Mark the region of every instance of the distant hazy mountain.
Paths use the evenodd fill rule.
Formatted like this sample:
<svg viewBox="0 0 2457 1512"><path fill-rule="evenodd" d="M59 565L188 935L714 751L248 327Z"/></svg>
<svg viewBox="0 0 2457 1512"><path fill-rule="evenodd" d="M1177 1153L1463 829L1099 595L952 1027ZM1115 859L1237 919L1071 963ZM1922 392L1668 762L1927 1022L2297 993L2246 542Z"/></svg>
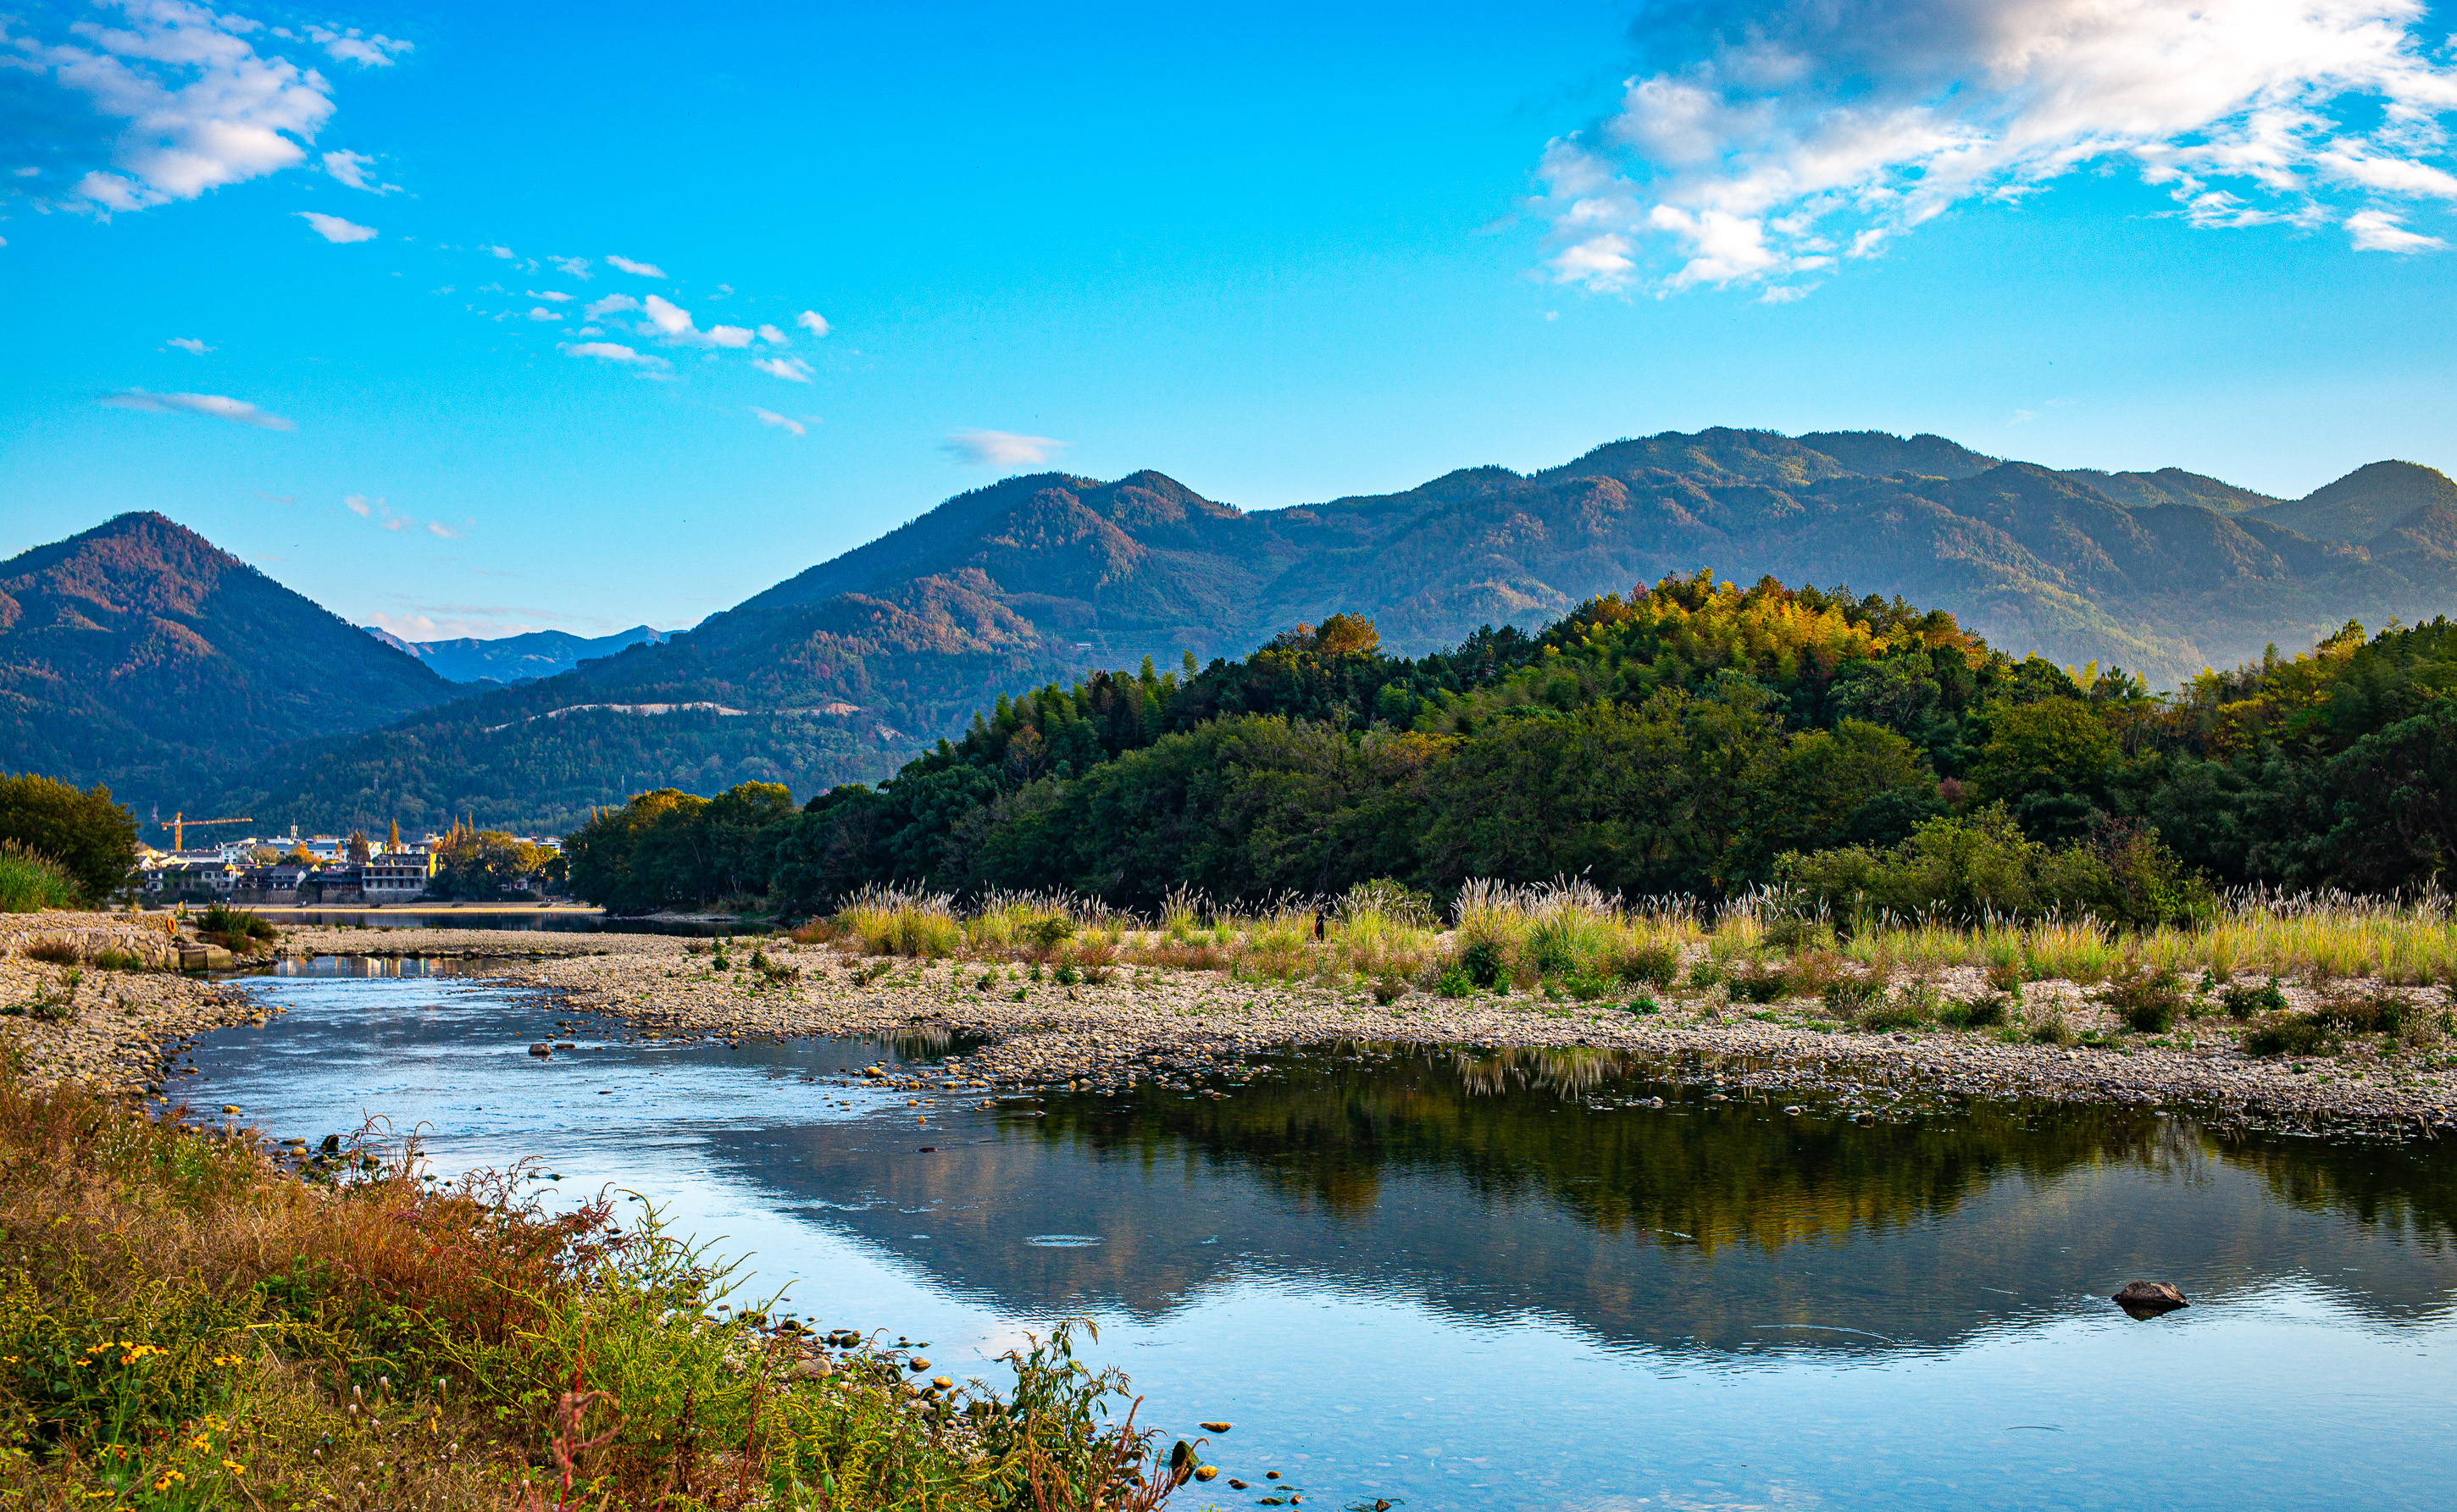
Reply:
<svg viewBox="0 0 2457 1512"><path fill-rule="evenodd" d="M145 818L155 805L205 818L199 805L232 771L284 743L334 729L361 728L450 700L458 689L431 671L158 514L132 512L68 540L27 551L0 565L0 769L37 771L83 784L105 780Z"/></svg>
<svg viewBox="0 0 2457 1512"><path fill-rule="evenodd" d="M2295 501L2278 503L2260 512L2258 519L2317 540L2364 543L2404 525L2421 510L2457 507L2457 483L2435 469L2405 461L2387 460L2369 464Z"/></svg>
<svg viewBox="0 0 2457 1512"><path fill-rule="evenodd" d="M609 656L633 644L662 643L668 636L644 624L603 637L585 638L555 630L535 631L492 639L464 638L422 643L407 641L377 626L364 627L371 636L419 660L448 681L465 684L489 681L506 684L549 677L573 669L581 661Z"/></svg>

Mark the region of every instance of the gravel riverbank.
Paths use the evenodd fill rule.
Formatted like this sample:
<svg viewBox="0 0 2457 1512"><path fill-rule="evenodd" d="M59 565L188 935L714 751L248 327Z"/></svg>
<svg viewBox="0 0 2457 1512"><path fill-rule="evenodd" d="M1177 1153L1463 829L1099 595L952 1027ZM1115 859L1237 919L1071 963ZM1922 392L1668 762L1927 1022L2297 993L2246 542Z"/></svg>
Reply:
<svg viewBox="0 0 2457 1512"><path fill-rule="evenodd" d="M228 985L176 972L176 940L157 915L45 912L0 915L0 1049L17 1056L28 1078L44 1083L76 1079L112 1092L135 1093L158 1084L165 1058L196 1034L225 1025L262 1020L265 1011L250 994ZM132 963L127 970L95 963L114 959Z"/></svg>
<svg viewBox="0 0 2457 1512"><path fill-rule="evenodd" d="M1832 1094L1894 1108L1958 1096L2024 1097L2171 1106L2251 1121L2438 1130L2457 1123L2457 1053L2445 1042L2388 1051L2366 1035L2335 1056L2255 1057L2241 1051L2238 1026L2220 1015L2185 1019L2164 1035L2127 1034L2092 991L2072 982L2032 982L2022 990L2025 1015L2060 1014L2076 1044L2034 1043L2019 1029L1860 1031L1843 1028L1807 998L1762 1008L1731 1003L1721 991L1659 992L1656 1013L1520 994L1452 1000L1414 992L1383 1006L1360 987L1266 984L1211 972L1119 967L1106 984L1058 985L1021 962L866 960L821 948L762 940L781 974L754 972L737 945L729 971L715 971L707 943L664 936L411 930L382 931L300 929L282 944L285 954L368 953L466 957L485 974L551 991L575 1010L615 1017L640 1034L696 1037L939 1034L976 1045L961 1067L932 1085L966 1095L997 1095L1059 1085L1107 1091L1147 1080L1197 1089L1263 1056L1309 1045L1359 1040L1490 1050L1599 1048L1658 1059L1673 1079L1707 1083L1725 1095ZM1982 991L1980 972L1967 968L1930 978L1943 995ZM2445 989L2410 989L2418 1012L2435 1012L2448 1002ZM2316 994L2287 983L2289 1007L2307 1007Z"/></svg>

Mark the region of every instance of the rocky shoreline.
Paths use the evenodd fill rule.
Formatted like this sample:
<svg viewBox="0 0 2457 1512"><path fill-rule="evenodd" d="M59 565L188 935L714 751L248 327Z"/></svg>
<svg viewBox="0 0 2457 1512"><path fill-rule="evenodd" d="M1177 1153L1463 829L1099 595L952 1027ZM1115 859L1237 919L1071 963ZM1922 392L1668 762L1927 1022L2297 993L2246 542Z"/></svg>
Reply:
<svg viewBox="0 0 2457 1512"><path fill-rule="evenodd" d="M15 1057L28 1079L38 1082L82 1081L108 1092L134 1093L159 1090L163 1066L194 1036L216 1028L263 1020L268 1010L243 989L178 971L176 941L159 915L46 912L0 915L0 1051ZM116 959L133 962L129 970L95 964Z"/></svg>
<svg viewBox="0 0 2457 1512"><path fill-rule="evenodd" d="M2226 1018L2184 1019L2167 1035L2127 1034L2089 990L2068 981L2028 984L2025 1004L2060 1012L2083 1044L2032 1044L2006 1031L1927 1028L1869 1033L1841 1027L1805 998L1763 1008L1730 1002L1720 991L1661 992L1659 1012L1518 994L1454 1000L1414 992L1385 1006L1361 987L1259 983L1214 972L1117 966L1106 982L1062 985L1021 961L866 959L777 940L741 941L720 971L707 941L637 934L547 935L506 931L295 930L280 947L284 954L381 953L456 957L480 966L478 973L549 991L573 1009L621 1021L632 1032L664 1038L938 1035L970 1046L962 1065L933 1082L991 1097L1062 1086L1100 1091L1238 1073L1259 1058L1322 1044L1361 1041L1486 1050L1604 1049L1660 1063L1666 1078L1765 1098L1821 1093L1888 1111L1965 1097L2029 1098L2185 1109L2222 1121L2432 1134L2457 1125L2457 1053L2353 1045L2338 1055L2263 1058L2245 1054ZM1979 991L1979 971L1937 973L1941 992ZM2288 984L2289 1004L2300 1007L2313 995ZM752 969L754 945L771 970Z"/></svg>

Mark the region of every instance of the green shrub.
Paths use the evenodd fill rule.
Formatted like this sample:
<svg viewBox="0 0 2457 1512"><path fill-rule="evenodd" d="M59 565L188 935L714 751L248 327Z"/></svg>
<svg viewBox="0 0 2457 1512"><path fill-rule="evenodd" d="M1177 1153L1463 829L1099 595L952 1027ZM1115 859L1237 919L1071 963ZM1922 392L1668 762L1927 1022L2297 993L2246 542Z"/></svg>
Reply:
<svg viewBox="0 0 2457 1512"><path fill-rule="evenodd" d="M2287 1003L2275 976L2260 987L2231 986L2221 989L2219 994L2220 1003L2228 1016L2239 1021L2248 1021L2260 1013L2282 1011L2287 1008Z"/></svg>
<svg viewBox="0 0 2457 1512"><path fill-rule="evenodd" d="M2118 974L2101 989L2099 998L2135 1032L2157 1034L2168 1032L2178 1015L2188 1011L2194 1002L2194 992L2172 968L2147 971L2137 967Z"/></svg>
<svg viewBox="0 0 2457 1512"><path fill-rule="evenodd" d="M1794 973L1780 964L1764 961L1753 961L1745 964L1732 975L1730 983L1732 997L1754 1005L1778 1003L1793 993Z"/></svg>
<svg viewBox="0 0 2457 1512"><path fill-rule="evenodd" d="M196 927L200 935L212 937L235 950L252 950L259 943L268 943L278 938L278 930L272 923L248 910L232 909L218 902L209 906L198 918Z"/></svg>
<svg viewBox="0 0 2457 1512"><path fill-rule="evenodd" d="M1937 1015L1939 1005L1933 985L1916 980L1898 988L1891 995L1863 1011L1857 1020L1858 1027L1872 1032L1919 1028L1930 1023Z"/></svg>
<svg viewBox="0 0 2457 1512"><path fill-rule="evenodd" d="M1634 1014L1652 1014L1660 1011L1659 1005L1650 995L1641 994L1626 1004L1626 1011Z"/></svg>
<svg viewBox="0 0 2457 1512"><path fill-rule="evenodd" d="M2331 1041L2328 1028L2313 1013L2276 1013L2259 1021L2243 1035L2242 1046L2246 1052L2258 1056L2294 1055L2302 1056L2320 1053Z"/></svg>
<svg viewBox="0 0 2457 1512"><path fill-rule="evenodd" d="M1476 985L1474 979L1462 966L1455 965L1441 971L1433 989L1436 994L1447 999L1456 1000L1468 997L1475 990Z"/></svg>
<svg viewBox="0 0 2457 1512"><path fill-rule="evenodd" d="M1784 855L1775 866L1778 882L1807 905L1846 918L1942 916L1974 926L1992 917L2028 919L2086 913L2113 924L2145 927L2205 917L2217 905L2208 884L2166 848L2153 828L2107 826L2090 841L2053 848L2028 838L2002 804L1966 817L1941 817L1923 822L1903 844L1883 851L1855 847Z"/></svg>
<svg viewBox="0 0 2457 1512"><path fill-rule="evenodd" d="M1475 986L1481 989L1491 990L1502 979L1506 965L1500 947L1491 941L1479 940L1468 946L1459 958L1458 967Z"/></svg>
<svg viewBox="0 0 2457 1512"><path fill-rule="evenodd" d="M1965 999L1951 1000L1941 1009L1939 1016L1945 1022L1957 1028L1973 1029L2001 1026L2007 1023L2014 1001L2009 994L1992 991Z"/></svg>
<svg viewBox="0 0 2457 1512"><path fill-rule="evenodd" d="M2412 1013L2412 1005L2401 994L2385 987L2331 993L2315 1011L2315 1018L2325 1027L2345 1033L2398 1033Z"/></svg>
<svg viewBox="0 0 2457 1512"><path fill-rule="evenodd" d="M1621 950L1614 964L1616 972L1622 982L1644 983L1668 991L1678 980L1682 951L1677 943L1667 940L1645 940L1634 944Z"/></svg>

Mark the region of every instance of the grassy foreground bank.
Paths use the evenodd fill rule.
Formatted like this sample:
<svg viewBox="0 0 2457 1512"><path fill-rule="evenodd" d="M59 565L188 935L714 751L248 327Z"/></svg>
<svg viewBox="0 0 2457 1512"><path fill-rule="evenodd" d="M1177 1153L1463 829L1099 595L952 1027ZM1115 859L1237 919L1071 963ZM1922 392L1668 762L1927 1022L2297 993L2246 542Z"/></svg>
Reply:
<svg viewBox="0 0 2457 1512"><path fill-rule="evenodd" d="M927 1374L925 1361L795 1323L714 1308L728 1277L650 1219L624 1229L611 1197L555 1217L513 1198L513 1180L485 1175L445 1187L397 1160L349 1152L297 1170L241 1139L223 1139L72 1086L45 1088L0 1076L0 1506L196 1508L1137 1508L1158 1506L1195 1467L1188 1449L1166 1461L1153 1437L1134 1429L1122 1376L1094 1373L1072 1359L1068 1329L1010 1359L1016 1381L1002 1393Z"/></svg>

